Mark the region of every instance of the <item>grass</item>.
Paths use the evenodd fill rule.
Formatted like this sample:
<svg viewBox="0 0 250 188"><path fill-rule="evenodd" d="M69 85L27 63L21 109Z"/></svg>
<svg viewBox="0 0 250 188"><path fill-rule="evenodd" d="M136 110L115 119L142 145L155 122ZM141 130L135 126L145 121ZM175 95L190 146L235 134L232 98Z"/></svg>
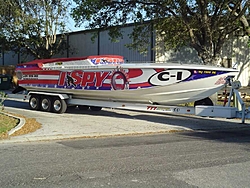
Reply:
<svg viewBox="0 0 250 188"><path fill-rule="evenodd" d="M14 118L3 114L0 114L0 139L7 138L8 136L8 131L15 127L19 122L19 119Z"/></svg>

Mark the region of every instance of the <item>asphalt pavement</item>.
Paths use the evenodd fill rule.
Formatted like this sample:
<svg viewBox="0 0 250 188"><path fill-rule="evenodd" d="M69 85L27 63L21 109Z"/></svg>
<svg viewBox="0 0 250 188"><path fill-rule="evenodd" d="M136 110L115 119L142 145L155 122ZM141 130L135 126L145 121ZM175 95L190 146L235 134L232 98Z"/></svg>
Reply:
<svg viewBox="0 0 250 188"><path fill-rule="evenodd" d="M250 128L250 120L246 120L245 124L241 124L241 119L232 119L218 118L200 117L192 115L181 115L161 113L152 113L133 111L112 109L106 108L99 112L89 111L83 111L71 108L67 110L67 112L63 114L58 114L46 112L29 110L28 101L8 99L4 101L5 107L5 111L17 114L23 115L28 118L35 118L43 127L34 132L19 136L10 136L10 138L5 140L0 140L0 143L42 141L66 139L86 138L109 137L113 136L136 135L171 133L183 131L206 131L217 130L240 129ZM10 132L14 132L22 127L23 121L22 123Z"/></svg>

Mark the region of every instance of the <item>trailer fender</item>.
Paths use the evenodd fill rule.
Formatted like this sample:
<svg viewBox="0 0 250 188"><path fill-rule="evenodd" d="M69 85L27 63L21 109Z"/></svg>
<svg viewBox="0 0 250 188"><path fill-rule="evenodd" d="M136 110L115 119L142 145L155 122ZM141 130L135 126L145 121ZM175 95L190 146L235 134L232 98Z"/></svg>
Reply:
<svg viewBox="0 0 250 188"><path fill-rule="evenodd" d="M53 96L58 97L63 100L65 99L69 99L71 97L67 94L55 93L41 92L30 91L28 94L28 96L35 95L40 95Z"/></svg>

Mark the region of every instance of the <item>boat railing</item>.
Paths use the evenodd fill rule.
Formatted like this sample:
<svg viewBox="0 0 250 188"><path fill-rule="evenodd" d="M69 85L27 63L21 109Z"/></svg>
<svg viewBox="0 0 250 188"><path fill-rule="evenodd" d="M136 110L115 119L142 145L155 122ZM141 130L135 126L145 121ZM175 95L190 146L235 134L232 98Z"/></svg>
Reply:
<svg viewBox="0 0 250 188"><path fill-rule="evenodd" d="M58 65L54 64L53 65L49 64L44 64L42 68L45 69L55 70L60 69L96 69L100 68L99 66L95 65L71 64L62 64ZM182 61L126 61L125 64L160 64L164 63L179 64L183 65L188 64L199 65L203 64L200 62ZM118 65L116 64L109 64L112 65Z"/></svg>
<svg viewBox="0 0 250 188"><path fill-rule="evenodd" d="M57 70L60 69L89 69L98 68L98 66L90 65L53 65L51 66L44 66L43 69Z"/></svg>

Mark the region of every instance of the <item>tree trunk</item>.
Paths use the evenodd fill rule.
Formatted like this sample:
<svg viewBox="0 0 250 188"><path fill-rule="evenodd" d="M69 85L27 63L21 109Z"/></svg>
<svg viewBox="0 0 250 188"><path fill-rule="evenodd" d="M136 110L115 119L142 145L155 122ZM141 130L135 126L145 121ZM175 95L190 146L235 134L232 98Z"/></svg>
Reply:
<svg viewBox="0 0 250 188"><path fill-rule="evenodd" d="M202 60L205 65L210 65L219 66L217 65L221 66L220 65L221 58L218 53L215 53L215 56L213 50L206 49L208 50L203 50L198 52L198 55Z"/></svg>

